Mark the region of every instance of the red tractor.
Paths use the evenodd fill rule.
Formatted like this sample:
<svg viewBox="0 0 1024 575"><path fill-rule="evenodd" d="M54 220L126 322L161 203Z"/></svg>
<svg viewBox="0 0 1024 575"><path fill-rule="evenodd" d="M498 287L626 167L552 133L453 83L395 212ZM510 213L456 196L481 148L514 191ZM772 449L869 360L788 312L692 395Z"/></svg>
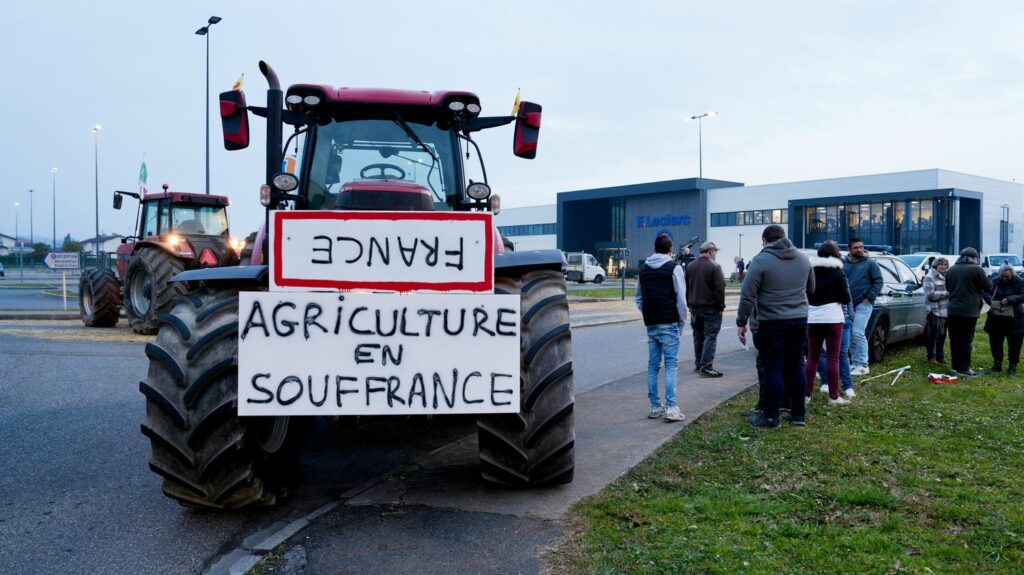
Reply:
<svg viewBox="0 0 1024 575"><path fill-rule="evenodd" d="M473 133L514 123L513 154L527 159L535 157L542 107L523 101L512 116L480 117L480 101L473 92L357 89L297 83L284 93L273 70L262 61L259 66L269 85L266 107L247 107L242 91L221 93L220 104L226 149L244 149L249 143L248 111L267 119L266 178L258 197L267 210L267 223L247 245L241 266L183 271L171 281L189 293L162 316L156 341L145 347L150 361L147 379L139 384L147 406L141 432L151 440L150 469L163 478L163 493L187 506L220 509L272 503L296 476L309 415L352 416L379 404L381 411L361 414L444 413L476 413L481 479L504 486L527 487L571 482L574 475L574 445L572 352L563 258L558 250L503 252L489 213L491 191ZM485 287L469 294L416 291L420 284L467 273L469 249L480 249ZM425 271L360 291L358 278L383 262L400 271L420 264ZM289 264L317 272L328 264L342 266L306 291L284 287ZM268 385L270 373L249 373L259 361L270 370L309 370L312 363L338 370L339 375L290 376ZM411 381L397 377L365 377L353 388L343 370L398 368L417 370ZM299 237L281 229L296 222L323 228L311 250L287 252ZM415 243L377 236L354 252L357 232L378 227L421 234ZM463 310L475 323L472 330L437 310L451 301L472 301ZM470 330L486 344L508 335L498 353L455 340ZM339 332L362 334L355 350L322 343ZM484 368L457 372L438 365L446 361L475 361ZM473 151L484 181L470 180L463 160ZM432 336L438 343L416 357L408 348ZM251 353L252 341L276 336L290 336ZM283 171L285 151L297 150L294 170ZM491 373L500 361L513 375ZM383 310L382 301L399 302L393 311ZM496 318L482 308L500 305ZM455 247L437 246L442 235ZM464 411L444 411L458 401ZM261 297L270 308L257 314ZM327 414L315 406L341 409ZM283 127L294 130L285 143ZM247 409L274 409L259 415Z"/></svg>
<svg viewBox="0 0 1024 575"><path fill-rule="evenodd" d="M134 192L115 191L113 206L120 210L124 195L139 199L136 234L124 239L116 251L116 273L108 269L90 269L82 273L79 286L81 317L87 327L111 327L117 324L123 302L129 324L136 333L151 335L157 333L160 314L169 310L175 297L185 293L184 285L169 282L174 275L184 270L235 265L239 263L240 242L230 238L226 210L228 198L222 196L175 192L169 192L165 183L163 192L141 196Z"/></svg>

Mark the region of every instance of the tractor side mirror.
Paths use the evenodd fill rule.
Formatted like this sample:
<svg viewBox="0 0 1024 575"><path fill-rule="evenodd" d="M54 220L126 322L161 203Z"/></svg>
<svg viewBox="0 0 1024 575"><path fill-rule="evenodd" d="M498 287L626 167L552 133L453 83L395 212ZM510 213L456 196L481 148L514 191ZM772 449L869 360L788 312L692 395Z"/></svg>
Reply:
<svg viewBox="0 0 1024 575"><path fill-rule="evenodd" d="M237 90L220 93L220 111L225 149L231 151L243 149L249 146L249 130L248 113L245 100L244 92Z"/></svg>
<svg viewBox="0 0 1024 575"><path fill-rule="evenodd" d="M534 159L536 155L537 144L539 137L539 131L541 123L542 106L531 102L523 101L517 114L514 137L513 148L514 155L527 159Z"/></svg>
<svg viewBox="0 0 1024 575"><path fill-rule="evenodd" d="M120 210L122 206L123 199L121 195L115 193L114 197L113 198L113 208L117 210Z"/></svg>

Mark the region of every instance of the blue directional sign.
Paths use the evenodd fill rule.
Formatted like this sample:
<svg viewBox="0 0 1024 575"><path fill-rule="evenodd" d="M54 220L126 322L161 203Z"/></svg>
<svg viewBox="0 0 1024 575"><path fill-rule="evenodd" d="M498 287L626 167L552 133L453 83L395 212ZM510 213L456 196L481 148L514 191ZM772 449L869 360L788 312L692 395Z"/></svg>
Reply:
<svg viewBox="0 0 1024 575"><path fill-rule="evenodd" d="M41 262L52 270L57 270L80 269L80 261L78 252L48 252Z"/></svg>

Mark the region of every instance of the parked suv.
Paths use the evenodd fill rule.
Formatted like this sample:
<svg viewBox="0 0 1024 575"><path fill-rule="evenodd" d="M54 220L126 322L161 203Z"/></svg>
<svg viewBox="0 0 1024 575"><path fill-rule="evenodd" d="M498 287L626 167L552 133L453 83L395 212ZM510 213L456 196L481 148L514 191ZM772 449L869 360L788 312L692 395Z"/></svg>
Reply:
<svg viewBox="0 0 1024 575"><path fill-rule="evenodd" d="M879 264L884 284L881 293L874 303L872 314L865 329L868 345L869 363L877 363L883 359L889 346L896 343L918 338L924 335L926 317L925 300L922 283L910 266L897 256L869 251L868 255ZM805 249L804 253L809 256L816 255L816 251Z"/></svg>
<svg viewBox="0 0 1024 575"><path fill-rule="evenodd" d="M925 301L923 285L911 268L898 257L890 255L871 255L879 265L884 283L881 295L875 300L873 312L866 329L869 351L869 361L873 363L881 362L890 344L917 338L924 336L926 317Z"/></svg>

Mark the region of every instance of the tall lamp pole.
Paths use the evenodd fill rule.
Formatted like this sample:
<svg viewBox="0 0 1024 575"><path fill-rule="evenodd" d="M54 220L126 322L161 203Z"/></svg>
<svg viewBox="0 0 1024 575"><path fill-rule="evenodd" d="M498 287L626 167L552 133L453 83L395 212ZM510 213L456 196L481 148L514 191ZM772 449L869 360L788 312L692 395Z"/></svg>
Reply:
<svg viewBox="0 0 1024 575"><path fill-rule="evenodd" d="M221 21L222 17L212 16L208 20L208 24L195 32L195 35L206 36L206 148L206 163L205 194L210 195L210 98L209 75L209 34L211 26Z"/></svg>
<svg viewBox="0 0 1024 575"><path fill-rule="evenodd" d="M702 167L702 119L706 117L715 117L718 113L714 111L710 111L701 114L695 115L685 119L684 121L689 122L694 120L698 121L699 164L699 184L701 208L703 214L705 228L707 225L708 216L707 211L707 202L706 191L703 180ZM705 236L708 235L705 229Z"/></svg>
<svg viewBox="0 0 1024 575"><path fill-rule="evenodd" d="M97 267L99 264L99 215L98 172L98 143L99 133L103 126L97 124L91 130L94 135L94 162L95 184L95 228L94 253L97 259Z"/></svg>
<svg viewBox="0 0 1024 575"><path fill-rule="evenodd" d="M30 196L30 245L34 246L34 234L33 201L33 194L34 190L30 188L29 192Z"/></svg>
<svg viewBox="0 0 1024 575"><path fill-rule="evenodd" d="M58 251L56 231L56 174L59 170L56 166L51 168L53 191L53 250Z"/></svg>

